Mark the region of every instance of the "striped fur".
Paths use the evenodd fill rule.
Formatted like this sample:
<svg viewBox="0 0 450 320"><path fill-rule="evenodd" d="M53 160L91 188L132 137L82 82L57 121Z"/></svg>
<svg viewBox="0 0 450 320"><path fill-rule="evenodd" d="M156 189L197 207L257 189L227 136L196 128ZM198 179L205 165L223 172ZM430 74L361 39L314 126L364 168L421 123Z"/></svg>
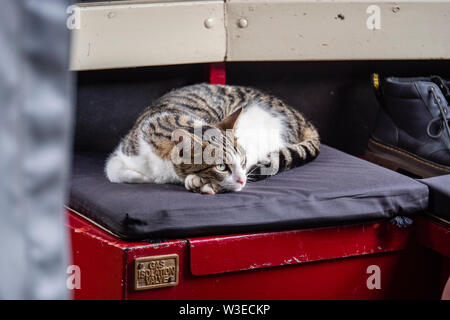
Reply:
<svg viewBox="0 0 450 320"><path fill-rule="evenodd" d="M319 135L313 125L305 119L301 113L285 104L282 100L254 89L245 87L202 84L198 84L174 90L158 99L141 114L133 127L108 160L105 173L112 182L155 182L159 183L174 182L184 183L187 189L198 192L213 193L224 191L241 191L246 179L258 180L303 164L313 159L318 155L320 146ZM184 132L194 142L191 152L192 158L205 151L211 145L222 150L223 154L230 164L225 172L218 171L216 164L207 163L177 164L173 162L171 157L179 141L172 141L172 135L177 130ZM220 143L203 139L201 135L211 129L218 131ZM240 117L233 119L234 135L229 135L222 126L240 111ZM252 132L260 132L262 149L254 150L253 142L258 136L249 137ZM151 162L155 163L154 156L159 157L157 165L167 172L154 172ZM264 144L270 137L275 139L270 146ZM248 176L242 178L242 172ZM153 157L145 156L151 153ZM235 181L241 181L238 186Z"/></svg>

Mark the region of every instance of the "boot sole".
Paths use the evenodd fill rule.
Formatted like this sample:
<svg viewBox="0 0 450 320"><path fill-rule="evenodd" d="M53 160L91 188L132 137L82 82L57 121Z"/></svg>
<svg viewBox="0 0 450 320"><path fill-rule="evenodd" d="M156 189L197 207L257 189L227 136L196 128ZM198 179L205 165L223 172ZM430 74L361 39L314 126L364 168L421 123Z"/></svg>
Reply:
<svg viewBox="0 0 450 320"><path fill-rule="evenodd" d="M424 159L400 149L394 148L376 141L371 138L368 145L365 155L366 160L380 165L397 172L405 172L423 178L433 177L439 175L450 174L450 167L443 166Z"/></svg>

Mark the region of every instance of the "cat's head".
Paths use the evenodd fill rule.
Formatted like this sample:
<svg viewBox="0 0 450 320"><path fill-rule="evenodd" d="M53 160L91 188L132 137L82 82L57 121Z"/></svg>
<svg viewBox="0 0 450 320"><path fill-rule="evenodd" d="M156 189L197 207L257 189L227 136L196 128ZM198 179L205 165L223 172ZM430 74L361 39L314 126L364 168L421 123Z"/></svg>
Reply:
<svg viewBox="0 0 450 320"><path fill-rule="evenodd" d="M212 126L199 126L193 127L188 130L185 129L175 130L173 138L175 145L172 151L172 161L176 173L183 179L192 174L195 175L219 188L221 192L228 191L238 192L245 186L247 180L246 173L246 159L245 152L238 143L234 133L234 127L241 112L241 108L220 122Z"/></svg>

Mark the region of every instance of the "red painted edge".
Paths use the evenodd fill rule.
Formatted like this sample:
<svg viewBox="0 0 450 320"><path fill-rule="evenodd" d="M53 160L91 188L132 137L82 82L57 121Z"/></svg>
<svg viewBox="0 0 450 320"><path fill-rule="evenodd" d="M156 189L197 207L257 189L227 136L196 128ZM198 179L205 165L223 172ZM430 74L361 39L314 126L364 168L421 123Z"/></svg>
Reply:
<svg viewBox="0 0 450 320"><path fill-rule="evenodd" d="M150 256L177 253L182 257L181 253L187 246L187 240L172 240L161 243L135 242L129 242L121 240L96 226L91 222L72 212L67 211L67 225L70 234L72 251L71 256L72 263L80 267L81 273L81 289L77 289L73 291L73 298L78 300L87 299L126 299L131 291L133 293L133 262L135 257ZM166 299L171 297L166 294Z"/></svg>
<svg viewBox="0 0 450 320"><path fill-rule="evenodd" d="M76 230L77 233L83 233L91 237L96 238L100 241L104 242L121 249L135 249L148 247L157 248L163 246L169 246L176 244L180 241L187 241L183 239L177 239L165 241L163 245L161 243L135 242L122 240L108 233L82 217L70 211L67 211L68 215L68 227Z"/></svg>
<svg viewBox="0 0 450 320"><path fill-rule="evenodd" d="M218 84L225 85L226 83L226 67L225 62L220 62L216 63L213 63L209 64L209 83L212 84Z"/></svg>
<svg viewBox="0 0 450 320"><path fill-rule="evenodd" d="M290 231L210 237L190 238L190 262L191 272L195 275L206 275L294 264L372 254L388 252L405 249L414 227L399 229L387 221L354 225Z"/></svg>
<svg viewBox="0 0 450 320"><path fill-rule="evenodd" d="M376 222L356 225L278 232L261 233L192 238L188 239L189 244L191 272L195 275L203 275L237 271L317 261L400 250L405 247L412 228L400 229L387 222ZM162 245L145 242L130 242L121 240L96 226L87 220L71 212L68 212L68 226L77 234L83 234L104 244L122 250L148 248L153 250L158 248ZM450 258L450 233L449 229L425 217L418 217L414 224L415 237L417 242ZM186 238L166 241L163 246L175 246L186 242Z"/></svg>
<svg viewBox="0 0 450 320"><path fill-rule="evenodd" d="M106 234L102 231L92 225L87 221L68 212L68 222L67 226L69 231L71 242L71 263L79 267L81 283L81 288L72 290L73 298L77 300L92 299L123 299L124 295L123 283L122 279L124 275L124 250L117 244L117 239Z"/></svg>
<svg viewBox="0 0 450 320"><path fill-rule="evenodd" d="M423 245L445 256L450 258L450 232L449 225L445 226L435 221L425 217L420 217L420 218L417 224L416 237L418 242Z"/></svg>
<svg viewBox="0 0 450 320"><path fill-rule="evenodd" d="M68 227L75 229L76 232L88 235L90 237L95 238L99 240L115 247L122 248L126 248L131 247L137 245L141 246L147 244L142 242L136 243L123 241L101 229L82 217L68 210Z"/></svg>

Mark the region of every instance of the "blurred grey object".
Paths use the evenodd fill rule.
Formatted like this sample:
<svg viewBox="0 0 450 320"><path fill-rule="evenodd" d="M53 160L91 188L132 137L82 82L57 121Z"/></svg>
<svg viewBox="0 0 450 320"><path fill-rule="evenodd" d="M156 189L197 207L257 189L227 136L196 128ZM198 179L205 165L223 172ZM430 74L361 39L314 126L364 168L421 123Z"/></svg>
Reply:
<svg viewBox="0 0 450 320"><path fill-rule="evenodd" d="M72 101L72 81L68 70L70 33L66 26L68 0L2 0L0 14L0 178L0 299L64 299L69 297L66 285L68 258L68 236L64 228L65 217L63 210L70 156L73 106Z"/></svg>

